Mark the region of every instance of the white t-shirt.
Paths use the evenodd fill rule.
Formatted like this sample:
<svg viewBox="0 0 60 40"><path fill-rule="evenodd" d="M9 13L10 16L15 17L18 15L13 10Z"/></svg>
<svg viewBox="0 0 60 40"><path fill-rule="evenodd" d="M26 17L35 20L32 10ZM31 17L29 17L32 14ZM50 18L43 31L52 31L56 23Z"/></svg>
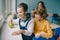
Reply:
<svg viewBox="0 0 60 40"><path fill-rule="evenodd" d="M34 19L32 19L28 22L27 27L27 31L26 29L24 35L29 36L31 36L32 32L33 34L34 26ZM19 18L14 20L13 21L14 24L19 26L20 28L19 23ZM22 25L26 25L26 22L22 21L21 22Z"/></svg>

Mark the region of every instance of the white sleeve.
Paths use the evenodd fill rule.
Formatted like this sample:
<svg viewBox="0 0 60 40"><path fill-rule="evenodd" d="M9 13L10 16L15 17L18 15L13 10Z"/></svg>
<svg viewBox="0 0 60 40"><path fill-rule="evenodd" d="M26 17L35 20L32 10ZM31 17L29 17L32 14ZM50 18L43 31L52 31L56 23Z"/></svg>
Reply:
<svg viewBox="0 0 60 40"><path fill-rule="evenodd" d="M27 31L26 29L24 35L31 36L32 32L33 34L34 25L34 21L35 20L31 19L27 26Z"/></svg>
<svg viewBox="0 0 60 40"><path fill-rule="evenodd" d="M19 23L19 19L17 18L18 19L14 19L11 21L15 24L18 24Z"/></svg>
<svg viewBox="0 0 60 40"><path fill-rule="evenodd" d="M11 21L11 16L10 14L7 18L6 22L9 23L10 19Z"/></svg>

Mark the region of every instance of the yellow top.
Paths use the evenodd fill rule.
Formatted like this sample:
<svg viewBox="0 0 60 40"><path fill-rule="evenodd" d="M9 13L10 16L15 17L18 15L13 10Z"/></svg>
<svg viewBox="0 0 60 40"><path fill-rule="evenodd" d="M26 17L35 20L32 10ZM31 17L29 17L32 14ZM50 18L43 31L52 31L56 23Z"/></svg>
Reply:
<svg viewBox="0 0 60 40"><path fill-rule="evenodd" d="M50 25L48 21L44 19L44 20L41 21L35 20L34 31L35 36L36 34L41 32L45 32L43 36L41 37L47 38L51 38L52 36L52 28L51 30Z"/></svg>

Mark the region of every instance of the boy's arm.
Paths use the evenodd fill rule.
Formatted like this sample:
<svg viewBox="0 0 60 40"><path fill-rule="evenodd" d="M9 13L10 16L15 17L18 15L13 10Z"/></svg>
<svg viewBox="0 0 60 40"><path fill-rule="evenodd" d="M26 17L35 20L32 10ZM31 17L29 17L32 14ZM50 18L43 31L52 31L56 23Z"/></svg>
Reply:
<svg viewBox="0 0 60 40"><path fill-rule="evenodd" d="M23 34L29 36L31 36L32 32L33 34L34 24L34 20L32 18L31 20L28 24L27 26L27 30L23 30Z"/></svg>
<svg viewBox="0 0 60 40"><path fill-rule="evenodd" d="M15 19L14 21L13 17L17 14L15 13L11 15L10 15L7 20L8 25L12 24L10 23L17 24L18 23L18 19Z"/></svg>
<svg viewBox="0 0 60 40"><path fill-rule="evenodd" d="M13 18L11 14L7 19L6 21L8 25L11 24L12 18Z"/></svg>
<svg viewBox="0 0 60 40"><path fill-rule="evenodd" d="M17 26L19 22L19 18L15 19L13 19L12 22L13 24L17 24Z"/></svg>
<svg viewBox="0 0 60 40"><path fill-rule="evenodd" d="M19 30L15 32L11 33L14 35L18 35L22 33L25 35L30 36L31 36L32 32L33 34L34 24L34 20L33 19L28 23L27 28L27 30Z"/></svg>

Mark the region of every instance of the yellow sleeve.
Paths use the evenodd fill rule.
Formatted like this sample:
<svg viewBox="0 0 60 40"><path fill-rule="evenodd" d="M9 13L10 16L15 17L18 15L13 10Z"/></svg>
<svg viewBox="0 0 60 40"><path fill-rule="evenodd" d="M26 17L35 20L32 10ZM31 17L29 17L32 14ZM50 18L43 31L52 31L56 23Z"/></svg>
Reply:
<svg viewBox="0 0 60 40"><path fill-rule="evenodd" d="M46 31L43 36L45 38L51 38L52 36L52 30L48 21L46 21L45 24L46 27Z"/></svg>

